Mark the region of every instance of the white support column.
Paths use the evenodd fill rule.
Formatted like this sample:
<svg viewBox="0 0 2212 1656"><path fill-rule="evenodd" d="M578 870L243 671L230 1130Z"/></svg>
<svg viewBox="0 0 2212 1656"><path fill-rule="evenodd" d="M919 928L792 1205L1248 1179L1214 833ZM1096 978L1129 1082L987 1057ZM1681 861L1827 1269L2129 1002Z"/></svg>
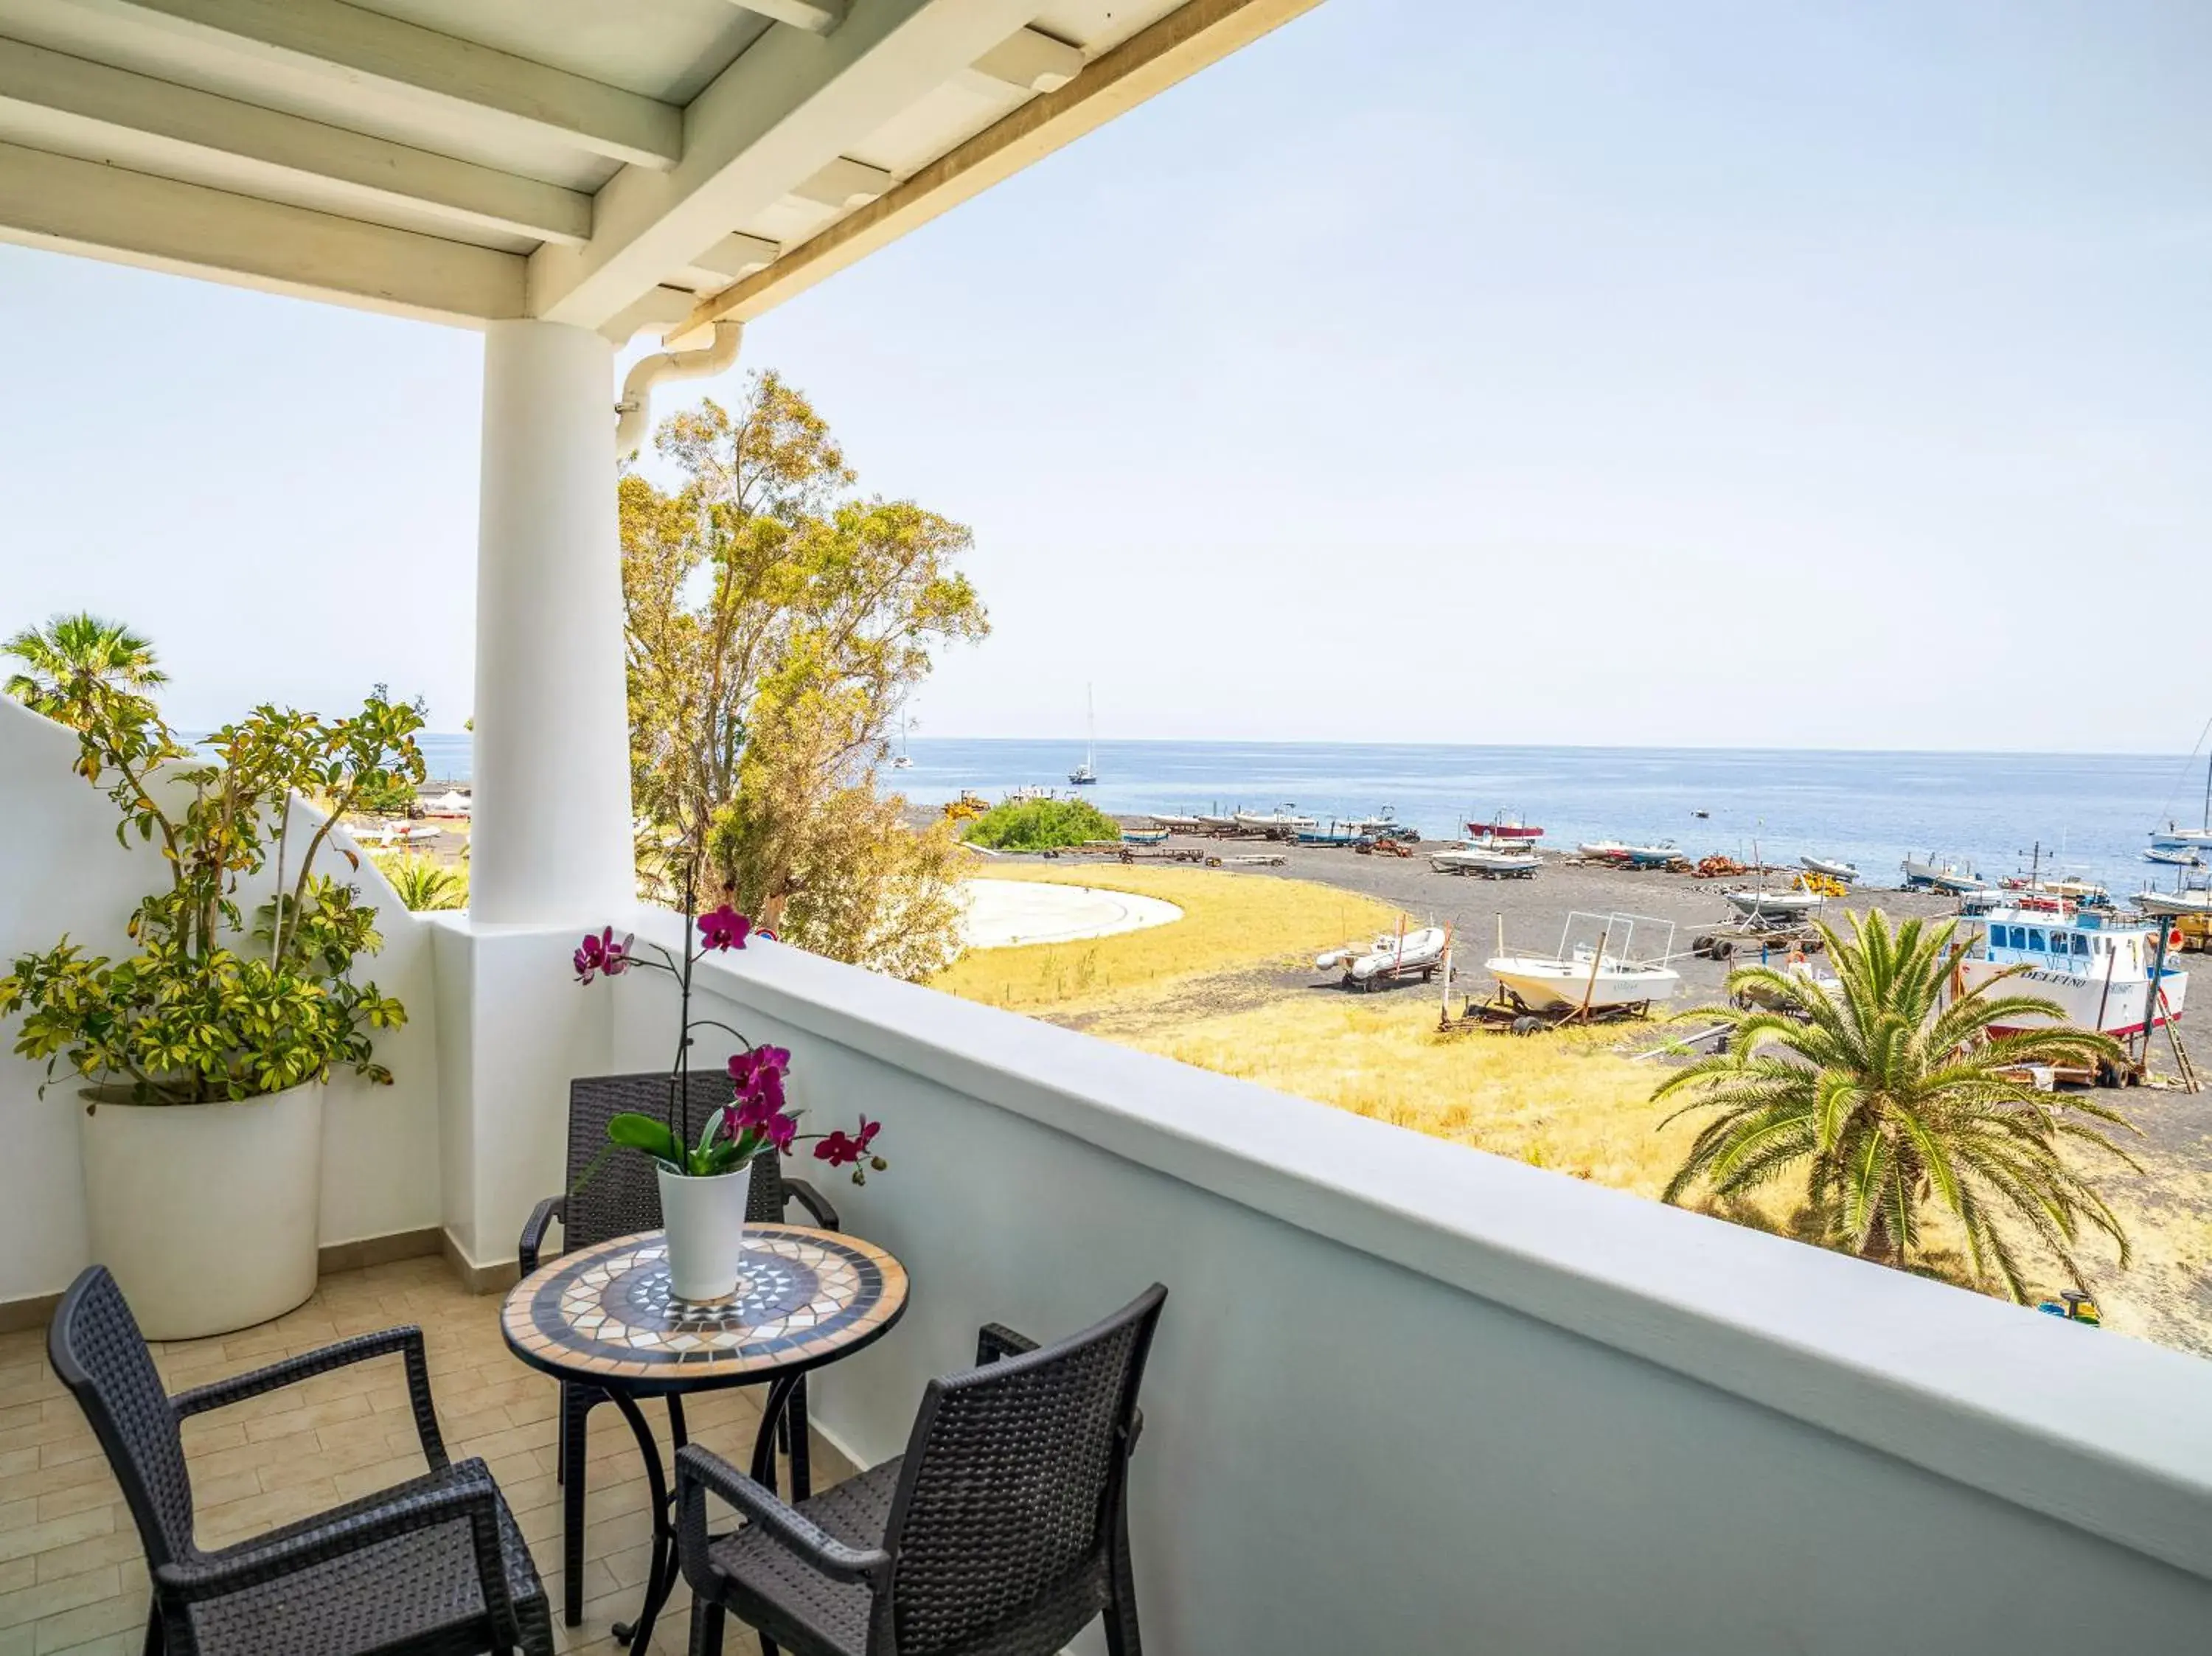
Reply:
<svg viewBox="0 0 2212 1656"><path fill-rule="evenodd" d="M471 916L476 922L578 925L616 919L634 902L627 720L617 508L612 346L595 331L543 321L493 322L486 331L477 591Z"/></svg>

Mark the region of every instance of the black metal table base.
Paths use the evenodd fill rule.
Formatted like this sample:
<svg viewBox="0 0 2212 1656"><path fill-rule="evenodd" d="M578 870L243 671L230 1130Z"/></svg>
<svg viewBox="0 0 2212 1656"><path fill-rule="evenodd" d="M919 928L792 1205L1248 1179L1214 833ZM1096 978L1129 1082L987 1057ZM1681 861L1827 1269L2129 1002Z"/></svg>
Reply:
<svg viewBox="0 0 2212 1656"><path fill-rule="evenodd" d="M646 1465L653 1523L653 1549L642 1609L635 1623L614 1623L613 1637L638 1653L648 1653L657 1620L672 1592L679 1574L674 1494L653 1434L636 1401L623 1391L610 1390L610 1398L629 1425ZM792 1394L804 1377L793 1373L777 1377L769 1386L749 1471L754 1481L771 1489L775 1487L775 1457L779 1423L785 1419ZM672 1453L688 1442L680 1396L668 1395ZM805 1499L804 1453L794 1456L793 1499ZM801 1422L793 1430L806 1429Z"/></svg>

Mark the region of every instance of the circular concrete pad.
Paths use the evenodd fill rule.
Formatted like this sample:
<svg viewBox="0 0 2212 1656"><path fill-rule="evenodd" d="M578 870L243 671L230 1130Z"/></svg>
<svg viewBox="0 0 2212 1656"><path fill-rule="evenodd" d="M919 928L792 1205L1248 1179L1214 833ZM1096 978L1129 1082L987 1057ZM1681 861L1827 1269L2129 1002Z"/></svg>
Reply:
<svg viewBox="0 0 2212 1656"><path fill-rule="evenodd" d="M962 883L966 906L963 938L970 949L1091 939L1170 923L1182 918L1182 911L1174 904L1152 898L1093 888L1021 881L970 879Z"/></svg>

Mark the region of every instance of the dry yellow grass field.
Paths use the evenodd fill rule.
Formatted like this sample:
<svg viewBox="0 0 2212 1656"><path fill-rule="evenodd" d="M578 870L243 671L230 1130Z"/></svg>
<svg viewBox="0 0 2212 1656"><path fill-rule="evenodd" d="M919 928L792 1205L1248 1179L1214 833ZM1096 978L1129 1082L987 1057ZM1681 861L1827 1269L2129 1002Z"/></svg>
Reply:
<svg viewBox="0 0 2212 1656"><path fill-rule="evenodd" d="M934 980L934 986L964 998L1016 1010L1060 1017L1153 1002L1196 979L1285 964L1352 938L1389 929L1398 924L1398 912L1373 900L1308 882L1264 879L1195 868L1089 864L1066 867L1008 862L978 866L976 877L1084 885L1158 898L1182 908L1184 919L1157 928L1088 941L981 950L967 955Z"/></svg>
<svg viewBox="0 0 2212 1656"><path fill-rule="evenodd" d="M1315 884L1180 868L989 869L989 877L1036 877L1159 897L1184 907L1183 921L1094 942L986 951L963 961L937 981L949 992L1081 1028L1105 1038L1438 1137L1656 1199L1700 1124L1696 1117L1659 1128L1673 1106L1651 1101L1661 1066L1636 1058L1668 1042L1667 1027L1619 1027L1522 1039L1474 1031L1438 1034L1437 995L1414 987L1370 998L1285 986L1279 968L1322 947L1396 924L1385 906ZM2095 1270L2094 1283L2111 1328L2212 1355L2212 1333L2197 1289L2212 1266L2212 1222L2184 1192L2197 1186L2196 1170L2151 1157L2147 1175L2100 1176L2139 1250L2131 1271ZM1784 1183L1725 1216L1771 1230L1791 1232L1800 1197ZM1931 1212L1927 1273L1963 1283L1966 1266L1954 1226ZM2062 1285L2056 1261L2045 1261L2045 1286ZM2110 1259L2094 1244L2086 1258Z"/></svg>

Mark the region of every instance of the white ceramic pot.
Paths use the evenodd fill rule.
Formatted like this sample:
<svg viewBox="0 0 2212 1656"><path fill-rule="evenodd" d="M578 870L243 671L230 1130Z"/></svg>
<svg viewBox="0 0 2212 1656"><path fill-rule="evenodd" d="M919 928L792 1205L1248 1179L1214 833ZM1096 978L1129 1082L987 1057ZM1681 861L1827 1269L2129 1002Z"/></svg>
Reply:
<svg viewBox="0 0 2212 1656"><path fill-rule="evenodd" d="M242 1101L160 1107L100 1101L78 1119L92 1259L110 1269L147 1338L158 1340L183 1339L226 1332L268 1320L301 1304L313 1293L317 1280L324 1086L315 1083Z"/></svg>
<svg viewBox="0 0 2212 1656"><path fill-rule="evenodd" d="M736 1288L743 1251L750 1171L750 1162L734 1172L707 1177L682 1176L662 1166L658 1172L672 1289L674 1297L692 1302L708 1303L729 1299Z"/></svg>

